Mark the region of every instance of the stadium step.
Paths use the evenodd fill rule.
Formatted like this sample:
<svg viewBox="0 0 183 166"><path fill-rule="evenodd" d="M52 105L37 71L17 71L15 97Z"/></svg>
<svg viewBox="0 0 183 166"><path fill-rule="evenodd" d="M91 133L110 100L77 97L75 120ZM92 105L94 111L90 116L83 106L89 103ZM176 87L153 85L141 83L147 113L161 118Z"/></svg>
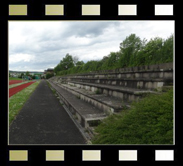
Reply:
<svg viewBox="0 0 183 166"><path fill-rule="evenodd" d="M76 86L74 86L70 84L58 84L57 82L57 85L65 89L74 95L78 98L93 105L103 111L107 114L109 114L123 110L124 107L130 107L128 102L124 102L124 101L118 98L111 96L109 96L105 94L101 94L100 92L90 91L83 89L80 88Z"/></svg>
<svg viewBox="0 0 183 166"><path fill-rule="evenodd" d="M159 88L159 90L163 86L169 83L173 82L173 80L169 78L170 79L156 78L80 78L70 77L69 81L79 82L88 83L103 84L108 85L119 86L132 88L137 89L146 89L153 90ZM66 80L62 82L67 82L67 80Z"/></svg>
<svg viewBox="0 0 183 166"><path fill-rule="evenodd" d="M86 128L92 131L92 127L96 125L103 119L110 114L117 113L121 111L125 108L130 108L131 102L140 100L144 96L149 93L158 94L166 90L172 86L173 82L173 63L167 63L165 64L161 64L145 66L124 68L113 70L101 71L97 72L81 73L72 75L62 76L56 76L49 79L50 84L56 89L60 97L71 113L75 115L80 123Z"/></svg>
<svg viewBox="0 0 183 166"><path fill-rule="evenodd" d="M59 86L55 84L51 81L49 81L49 82L54 89L56 90L59 95L60 98L63 103L72 114L76 121L77 120L84 128L93 127L91 126L96 126L100 121L106 117L106 114L94 106L93 106L90 104L83 101L76 97L72 94L66 90Z"/></svg>
<svg viewBox="0 0 183 166"><path fill-rule="evenodd" d="M112 96L122 100L126 102L131 102L140 99L144 94L151 93L157 93L157 92L149 90L139 89L132 88L119 86L115 86L102 84L88 83L80 82L70 81L67 83L71 86L76 86L77 88L84 89L87 91L92 91L93 93L97 93L104 94L108 96ZM59 84L65 86L68 84Z"/></svg>

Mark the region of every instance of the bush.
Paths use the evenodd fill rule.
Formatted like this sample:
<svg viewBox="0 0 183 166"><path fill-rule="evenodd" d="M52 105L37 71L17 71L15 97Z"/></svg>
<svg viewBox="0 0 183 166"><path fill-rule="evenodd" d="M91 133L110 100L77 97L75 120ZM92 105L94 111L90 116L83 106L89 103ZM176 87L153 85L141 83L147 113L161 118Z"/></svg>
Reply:
<svg viewBox="0 0 183 166"><path fill-rule="evenodd" d="M46 75L46 79L48 79L54 76L54 74L52 73L47 73Z"/></svg>
<svg viewBox="0 0 183 166"><path fill-rule="evenodd" d="M96 134L92 141L93 144L173 144L173 88L167 92L162 94L157 97L157 95L150 95L146 97L140 101L132 104L132 108L124 113L117 115L112 115L105 119L95 130Z"/></svg>

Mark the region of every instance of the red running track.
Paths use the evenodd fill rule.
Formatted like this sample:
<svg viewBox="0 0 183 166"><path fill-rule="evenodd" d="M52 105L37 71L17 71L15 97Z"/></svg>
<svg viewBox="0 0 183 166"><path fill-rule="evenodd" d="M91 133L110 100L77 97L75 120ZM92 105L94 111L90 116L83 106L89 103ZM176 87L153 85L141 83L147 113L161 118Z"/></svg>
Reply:
<svg viewBox="0 0 183 166"><path fill-rule="evenodd" d="M16 87L12 88L9 89L9 97L10 97L23 89L34 83L36 81L32 82L31 82L20 85Z"/></svg>
<svg viewBox="0 0 183 166"><path fill-rule="evenodd" d="M9 80L9 85L20 83L22 83L22 80Z"/></svg>

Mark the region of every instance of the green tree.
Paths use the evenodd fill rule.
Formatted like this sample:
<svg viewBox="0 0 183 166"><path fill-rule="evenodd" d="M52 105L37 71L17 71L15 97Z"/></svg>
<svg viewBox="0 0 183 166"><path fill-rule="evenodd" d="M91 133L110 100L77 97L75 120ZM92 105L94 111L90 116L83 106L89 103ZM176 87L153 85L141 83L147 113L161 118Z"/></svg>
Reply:
<svg viewBox="0 0 183 166"><path fill-rule="evenodd" d="M84 65L84 62L82 61L78 61L76 64L76 66L80 66Z"/></svg>
<svg viewBox="0 0 183 166"><path fill-rule="evenodd" d="M74 68L74 61L72 57L72 55L66 54L66 55L54 69L54 71L56 74L60 72L60 71L64 71L72 68L73 66ZM75 60L76 62L76 57Z"/></svg>
<svg viewBox="0 0 183 166"><path fill-rule="evenodd" d="M48 79L54 76L54 74L52 73L47 73L46 75L46 79Z"/></svg>
<svg viewBox="0 0 183 166"><path fill-rule="evenodd" d="M67 55L63 58L64 59L60 61L61 69L62 70L67 70L73 67L74 66L74 62L72 56L73 55L65 54Z"/></svg>
<svg viewBox="0 0 183 166"><path fill-rule="evenodd" d="M79 73L102 70L106 70L119 68L133 66L139 66L153 64L171 62L173 61L173 35L172 35L165 40L161 38L157 37L147 42L146 38L142 40L135 34L130 34L132 35L127 36L125 40L120 43L120 50L117 52L111 52L108 56L104 56L101 60L91 60L85 63L83 61L79 61L79 59L77 56L73 57L71 55L67 54L54 69L54 72L58 75L62 75L78 73Z"/></svg>
<svg viewBox="0 0 183 166"><path fill-rule="evenodd" d="M146 64L153 64L160 63L161 61L161 56L162 58L161 51L163 44L163 39L158 37L155 38L150 40L146 45L144 49L144 54L146 54Z"/></svg>
<svg viewBox="0 0 183 166"><path fill-rule="evenodd" d="M28 70L26 73L26 76L29 76L30 74L30 72Z"/></svg>
<svg viewBox="0 0 183 166"><path fill-rule="evenodd" d="M119 67L122 67L133 66L134 60L135 62L137 52L141 49L143 45L141 39L134 34L132 34L127 37L126 38L121 44L120 42L120 51L121 55L119 61Z"/></svg>
<svg viewBox="0 0 183 166"><path fill-rule="evenodd" d="M20 78L24 77L24 73L22 73L19 75L19 79Z"/></svg>
<svg viewBox="0 0 183 166"><path fill-rule="evenodd" d="M117 67L117 63L119 59L119 53L117 52L111 52L109 56L108 55L108 59L107 57L106 59L102 65L102 69L107 70L108 69L112 69Z"/></svg>
<svg viewBox="0 0 183 166"><path fill-rule="evenodd" d="M162 50L161 51L162 57L161 61L164 62L173 62L173 34L165 40L163 44Z"/></svg>
<svg viewBox="0 0 183 166"><path fill-rule="evenodd" d="M74 66L76 66L76 65L79 60L80 59L76 56L74 56L73 59Z"/></svg>
<svg viewBox="0 0 183 166"><path fill-rule="evenodd" d="M35 79L37 77L34 75L33 74L32 79Z"/></svg>
<svg viewBox="0 0 183 166"><path fill-rule="evenodd" d="M54 72L57 73L61 70L61 67L59 63L54 69Z"/></svg>

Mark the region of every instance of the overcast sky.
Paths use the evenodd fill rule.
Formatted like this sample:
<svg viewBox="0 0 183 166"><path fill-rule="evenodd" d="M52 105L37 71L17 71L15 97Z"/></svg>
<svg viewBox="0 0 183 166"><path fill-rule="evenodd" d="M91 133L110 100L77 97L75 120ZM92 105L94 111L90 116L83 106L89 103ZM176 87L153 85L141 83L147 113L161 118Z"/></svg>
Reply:
<svg viewBox="0 0 183 166"><path fill-rule="evenodd" d="M43 71L49 68L54 68L62 59L68 53L73 56L77 56L81 60L85 62L92 60L100 60L104 56L106 56L113 52L119 51L119 46L122 41L128 36L133 33L134 33L142 39L146 38L148 40L155 37L161 37L165 39L174 33L174 21L9 21L9 70L28 71Z"/></svg>

